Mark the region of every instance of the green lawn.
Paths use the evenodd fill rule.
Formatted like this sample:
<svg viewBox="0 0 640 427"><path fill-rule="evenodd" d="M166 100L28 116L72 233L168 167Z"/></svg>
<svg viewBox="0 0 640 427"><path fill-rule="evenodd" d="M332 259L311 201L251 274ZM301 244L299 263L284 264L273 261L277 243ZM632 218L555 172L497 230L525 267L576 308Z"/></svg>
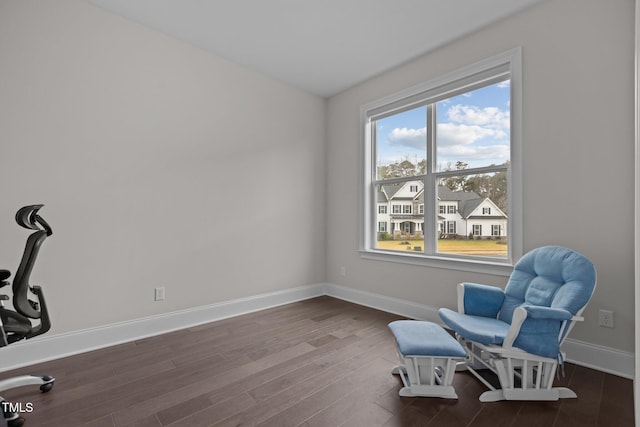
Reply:
<svg viewBox="0 0 640 427"><path fill-rule="evenodd" d="M490 256L507 257L507 246L504 241L492 240L452 240L438 240L438 252L466 255ZM388 240L377 242L377 249L400 251L422 252L424 243L422 240Z"/></svg>

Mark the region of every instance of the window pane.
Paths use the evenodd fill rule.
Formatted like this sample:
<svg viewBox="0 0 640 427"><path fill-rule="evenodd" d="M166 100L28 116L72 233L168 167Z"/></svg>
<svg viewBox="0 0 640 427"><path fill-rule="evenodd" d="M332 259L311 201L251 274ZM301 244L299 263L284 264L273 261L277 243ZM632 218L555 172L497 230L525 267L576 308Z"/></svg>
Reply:
<svg viewBox="0 0 640 427"><path fill-rule="evenodd" d="M443 171L506 164L510 159L510 80L477 89L436 103L436 147L437 171Z"/></svg>
<svg viewBox="0 0 640 427"><path fill-rule="evenodd" d="M377 186L376 196L377 214L375 223L377 227L376 249L419 253L424 253L424 237L423 233L424 215L424 194L422 181L407 181L405 182Z"/></svg>
<svg viewBox="0 0 640 427"><path fill-rule="evenodd" d="M508 220L507 179L507 171L495 172L496 173L459 175L444 178L440 178L438 187L437 244L437 252L458 255L506 258L508 254L507 224Z"/></svg>
<svg viewBox="0 0 640 427"><path fill-rule="evenodd" d="M376 173L377 179L381 179L423 175L426 171L426 107L420 107L380 119L375 121L375 145Z"/></svg>

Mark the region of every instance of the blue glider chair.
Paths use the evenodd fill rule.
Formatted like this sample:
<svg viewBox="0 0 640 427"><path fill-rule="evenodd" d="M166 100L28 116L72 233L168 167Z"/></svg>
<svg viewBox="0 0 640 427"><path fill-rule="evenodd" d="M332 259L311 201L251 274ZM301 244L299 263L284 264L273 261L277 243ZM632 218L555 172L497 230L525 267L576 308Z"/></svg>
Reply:
<svg viewBox="0 0 640 427"><path fill-rule="evenodd" d="M517 400L553 400L577 396L571 389L552 386L557 367L565 359L560 346L576 321L582 321L581 314L592 296L596 282L596 272L591 262L584 256L572 250L557 246L545 246L530 251L517 262L504 290L486 285L463 283L458 286L458 312L444 308L440 309L439 314L444 323L453 330L468 355L467 369L486 385L490 390L480 396L480 401ZM500 388L496 388L477 371L482 368L489 369L495 373L500 383Z"/></svg>

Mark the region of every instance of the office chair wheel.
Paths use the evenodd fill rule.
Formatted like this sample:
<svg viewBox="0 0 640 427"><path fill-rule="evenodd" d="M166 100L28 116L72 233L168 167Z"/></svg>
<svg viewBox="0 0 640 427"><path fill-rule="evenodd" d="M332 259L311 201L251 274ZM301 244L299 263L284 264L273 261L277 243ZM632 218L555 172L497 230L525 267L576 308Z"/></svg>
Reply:
<svg viewBox="0 0 640 427"><path fill-rule="evenodd" d="M50 382L40 386L40 388L41 392L45 393L50 391L53 388L54 382Z"/></svg>
<svg viewBox="0 0 640 427"><path fill-rule="evenodd" d="M5 425L8 427L21 427L24 423L26 419L19 417L17 413L9 411L2 411L0 408L0 414L1 416L0 421L4 421L5 423L0 425ZM2 403L7 401L0 400Z"/></svg>
<svg viewBox="0 0 640 427"><path fill-rule="evenodd" d="M25 419L21 417L8 421L7 422L7 426L10 427L22 427L25 421Z"/></svg>

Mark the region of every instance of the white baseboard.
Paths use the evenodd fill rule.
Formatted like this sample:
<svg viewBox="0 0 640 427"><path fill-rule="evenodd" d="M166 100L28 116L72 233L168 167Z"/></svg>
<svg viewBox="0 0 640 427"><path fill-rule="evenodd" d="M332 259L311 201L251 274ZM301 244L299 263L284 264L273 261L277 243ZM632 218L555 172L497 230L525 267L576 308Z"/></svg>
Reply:
<svg viewBox="0 0 640 427"><path fill-rule="evenodd" d="M386 296L339 285L331 284L328 283L324 285L326 295L365 306L413 319L430 321L442 325L443 324L439 317L437 308L409 301Z"/></svg>
<svg viewBox="0 0 640 427"><path fill-rule="evenodd" d="M567 338L562 346L562 350L566 352L567 357L567 361L578 365L598 370L626 378L630 379L634 379L635 367L635 354L633 353Z"/></svg>
<svg viewBox="0 0 640 427"><path fill-rule="evenodd" d="M442 325L438 315L438 308L339 285L327 283L319 283L184 310L158 315L67 333L41 336L27 341L23 341L1 349L2 361L0 372L115 345L244 314L319 296L325 295L410 318L434 322ZM634 378L635 354L576 340L567 339L563 347L569 362L631 379Z"/></svg>
<svg viewBox="0 0 640 427"><path fill-rule="evenodd" d="M1 349L2 361L0 372L94 350L206 323L253 312L323 295L324 295L324 284L312 284L280 291L244 298L168 313L62 334L46 335L29 340L16 343Z"/></svg>

